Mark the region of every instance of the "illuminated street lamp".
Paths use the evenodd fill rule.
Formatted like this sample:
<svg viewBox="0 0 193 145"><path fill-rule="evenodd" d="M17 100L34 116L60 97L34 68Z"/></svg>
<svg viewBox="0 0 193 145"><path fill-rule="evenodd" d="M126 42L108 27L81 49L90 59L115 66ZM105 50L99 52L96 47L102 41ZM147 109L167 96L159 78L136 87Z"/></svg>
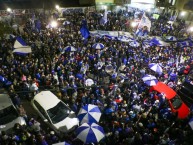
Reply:
<svg viewBox="0 0 193 145"><path fill-rule="evenodd" d="M58 10L60 8L59 5L57 5L54 7Z"/></svg>
<svg viewBox="0 0 193 145"><path fill-rule="evenodd" d="M190 32L193 32L193 26L189 28Z"/></svg>
<svg viewBox="0 0 193 145"><path fill-rule="evenodd" d="M181 16L185 16L186 14L185 10L184 12L183 10L180 14Z"/></svg>
<svg viewBox="0 0 193 145"><path fill-rule="evenodd" d="M12 11L11 8L7 8L7 12L11 12Z"/></svg>

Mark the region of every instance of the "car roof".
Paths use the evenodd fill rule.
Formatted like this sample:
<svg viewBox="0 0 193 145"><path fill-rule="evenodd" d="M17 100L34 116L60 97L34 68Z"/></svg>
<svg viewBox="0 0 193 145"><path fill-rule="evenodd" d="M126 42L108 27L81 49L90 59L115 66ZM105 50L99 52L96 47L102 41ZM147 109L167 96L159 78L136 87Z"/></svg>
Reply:
<svg viewBox="0 0 193 145"><path fill-rule="evenodd" d="M12 102L9 95L7 94L0 94L0 110L10 106L12 105Z"/></svg>
<svg viewBox="0 0 193 145"><path fill-rule="evenodd" d="M52 108L57 105L60 101L57 96L55 96L52 92L48 91L42 91L36 95L35 96L33 100L35 100L45 109L43 110L47 110L51 108Z"/></svg>
<svg viewBox="0 0 193 145"><path fill-rule="evenodd" d="M178 118L182 119L186 118L189 114L190 113L190 109L188 107L185 103L182 103L181 107L178 109Z"/></svg>
<svg viewBox="0 0 193 145"><path fill-rule="evenodd" d="M160 93L164 93L167 100L168 99L172 99L176 94L176 92L168 86L162 82L158 82L156 85L151 87L150 90L151 91L156 91Z"/></svg>
<svg viewBox="0 0 193 145"><path fill-rule="evenodd" d="M185 82L181 85L190 91L192 92L193 88L193 85L189 82Z"/></svg>

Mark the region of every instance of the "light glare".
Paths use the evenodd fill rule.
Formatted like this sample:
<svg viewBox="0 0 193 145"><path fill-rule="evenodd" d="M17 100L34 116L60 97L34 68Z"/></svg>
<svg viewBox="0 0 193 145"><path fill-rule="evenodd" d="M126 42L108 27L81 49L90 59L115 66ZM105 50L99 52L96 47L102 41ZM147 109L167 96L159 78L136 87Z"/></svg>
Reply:
<svg viewBox="0 0 193 145"><path fill-rule="evenodd" d="M51 24L52 29L53 28L57 27L57 22L56 21L52 21Z"/></svg>

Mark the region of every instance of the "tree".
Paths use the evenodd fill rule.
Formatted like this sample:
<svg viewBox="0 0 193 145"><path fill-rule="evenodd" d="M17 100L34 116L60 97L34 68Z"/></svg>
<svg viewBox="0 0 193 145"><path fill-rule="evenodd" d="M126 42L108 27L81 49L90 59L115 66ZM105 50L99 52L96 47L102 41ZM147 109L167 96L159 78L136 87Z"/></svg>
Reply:
<svg viewBox="0 0 193 145"><path fill-rule="evenodd" d="M3 37L5 33L6 34L10 34L13 33L13 28L9 26L5 23L4 22L0 22L0 37Z"/></svg>

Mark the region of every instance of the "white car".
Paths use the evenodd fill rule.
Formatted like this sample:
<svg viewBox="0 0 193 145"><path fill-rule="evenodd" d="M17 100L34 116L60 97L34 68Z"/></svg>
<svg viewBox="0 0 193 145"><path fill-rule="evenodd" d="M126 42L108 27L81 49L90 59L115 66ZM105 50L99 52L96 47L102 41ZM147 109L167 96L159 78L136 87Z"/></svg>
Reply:
<svg viewBox="0 0 193 145"><path fill-rule="evenodd" d="M39 115L49 126L51 128L57 133L61 135L62 133L66 133L72 131L79 125L79 121L76 117L75 113L63 102L56 96L51 92L49 91L43 91L34 96L36 97L34 97L31 102L31 103L33 107L38 113Z"/></svg>
<svg viewBox="0 0 193 145"><path fill-rule="evenodd" d="M7 94L0 94L0 132L2 131L11 132L12 129L16 123L19 123L21 125L26 125L26 123L23 117L20 117L18 112L16 108L12 102L9 95Z"/></svg>

